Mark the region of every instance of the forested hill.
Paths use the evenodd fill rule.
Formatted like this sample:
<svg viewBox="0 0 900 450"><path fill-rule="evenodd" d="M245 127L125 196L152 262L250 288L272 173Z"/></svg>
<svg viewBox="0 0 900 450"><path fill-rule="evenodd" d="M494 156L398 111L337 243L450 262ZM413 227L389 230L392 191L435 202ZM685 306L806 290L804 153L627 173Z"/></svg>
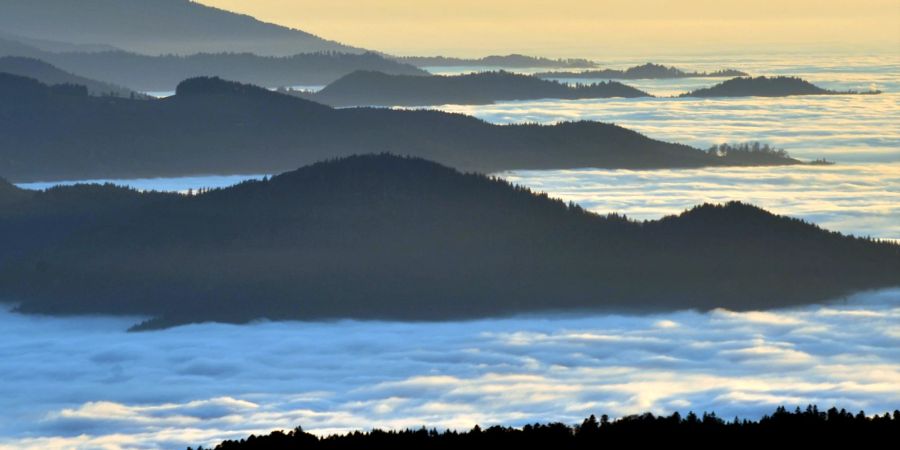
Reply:
<svg viewBox="0 0 900 450"><path fill-rule="evenodd" d="M835 91L822 88L800 78L784 76L770 77L762 76L758 77L741 77L728 80L711 87L698 89L681 95L681 97L739 97L746 96L779 97L801 95L835 95L840 94L844 95L857 94L877 94L881 91L856 92L852 91Z"/></svg>
<svg viewBox="0 0 900 450"><path fill-rule="evenodd" d="M759 309L825 301L861 290L900 285L900 247L844 236L742 204L700 206L677 217L639 224L616 216L600 216L495 179L458 171L420 159L371 154L319 163L268 179L193 195L140 193L110 186L62 187L13 199L0 209L0 297L20 300L22 311L52 314L101 313L156 316L141 329L204 321L244 322L260 318L309 320L341 318L404 320L450 320L543 311L616 310L657 311L690 308Z"/></svg>
<svg viewBox="0 0 900 450"><path fill-rule="evenodd" d="M570 78L619 79L661 79L684 78L731 77L740 77L749 75L743 72L733 69L722 69L711 72L688 72L675 67L651 63L646 64L622 70L614 69L590 70L577 72L565 71L542 72L534 75L543 78L565 79Z"/></svg>
<svg viewBox="0 0 900 450"><path fill-rule="evenodd" d="M453 104L485 104L507 100L526 100L546 98L561 99L576 99L622 97L649 97L648 93L617 82L607 82L573 86L530 76L501 71L452 76L413 76L391 75L370 71L358 71L343 77L316 93L299 94L303 97L334 106L366 106L370 105L393 106L415 106Z"/></svg>
<svg viewBox="0 0 900 450"><path fill-rule="evenodd" d="M657 141L612 124L582 122L541 125L496 126L468 116L432 111L408 111L372 108L337 109L252 86L210 78L189 79L179 87L177 95L166 99L137 101L69 95L26 78L2 74L0 84L0 175L16 182L82 179L149 177L201 174L277 173L329 158L361 153L389 152L424 157L461 169L488 172L517 169L542 169L588 167L623 168L673 168L730 165L771 165L800 163L793 159L762 153L738 157L714 155L688 146Z"/></svg>

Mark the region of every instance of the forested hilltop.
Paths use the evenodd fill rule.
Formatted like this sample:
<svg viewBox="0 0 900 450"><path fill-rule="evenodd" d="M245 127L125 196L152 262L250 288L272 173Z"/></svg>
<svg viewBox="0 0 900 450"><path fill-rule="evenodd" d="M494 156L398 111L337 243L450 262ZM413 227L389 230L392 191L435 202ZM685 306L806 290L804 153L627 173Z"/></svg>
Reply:
<svg viewBox="0 0 900 450"><path fill-rule="evenodd" d="M310 93L286 91L295 95L332 106L420 106L450 104L489 104L497 101L526 100L547 98L560 99L582 99L620 97L631 98L652 96L644 91L613 81L572 86L531 76L502 71L452 76L423 76L392 75L370 71L358 71L341 78L318 92Z"/></svg>
<svg viewBox="0 0 900 450"><path fill-rule="evenodd" d="M611 421L605 414L599 419L592 415L576 427L560 423L530 424L520 428L494 426L483 429L477 426L468 431L440 431L424 428L414 430L353 432L320 437L306 432L300 427L288 432L276 431L264 436L253 436L237 441L226 441L216 446L214 450L266 450L271 449L296 450L380 448L426 450L454 450L466 448L534 448L568 450L608 448L665 448L681 444L693 448L727 448L738 446L813 446L827 448L839 445L855 448L880 445L893 440L900 434L900 411L867 417L861 410L857 415L835 407L823 412L811 405L804 410L797 408L792 412L782 407L758 420L723 419L714 413L704 413L700 416L692 412L684 416L677 412L667 416L656 416L650 413L628 416Z"/></svg>
<svg viewBox="0 0 900 450"><path fill-rule="evenodd" d="M384 155L366 155L319 163L275 177L193 195L143 193L111 186L58 187L44 192L23 191L6 184L0 192L0 297L19 300L22 312L50 314L128 314L154 317L139 330L203 321L245 322L260 318L311 320L346 318L369 320L453 320L546 311L617 310L643 312L696 308L761 309L826 301L862 290L900 285L900 246L849 237L739 203L700 206L680 215L649 222L635 222L616 215L601 216L483 175L465 174L425 160Z"/></svg>
<svg viewBox="0 0 900 450"><path fill-rule="evenodd" d="M531 124L498 126L464 115L434 111L373 108L334 109L321 104L256 87L212 78L196 78L181 83L174 97L156 100L131 100L73 95L24 77L0 74L0 175L13 182L84 179L153 177L204 174L279 173L321 160L354 154L386 152L419 156L465 170L488 172L518 169L554 169L584 167L645 169L740 165L776 165L799 164L798 160L773 154L714 155L689 146L658 141L616 125L593 122L577 122L552 125Z"/></svg>
<svg viewBox="0 0 900 450"><path fill-rule="evenodd" d="M747 73L733 69L722 69L711 72L688 72L675 67L650 63L622 70L614 69L590 70L576 72L568 71L541 72L534 75L543 78L566 79L573 78L620 79L658 79L691 78L739 77L747 76Z"/></svg>
<svg viewBox="0 0 900 450"><path fill-rule="evenodd" d="M867 91L863 92L851 91L836 91L824 89L798 77L779 76L773 77L759 76L761 77L741 77L728 80L711 87L698 89L681 95L680 97L741 97L746 96L779 97L801 95L847 95L880 94L880 91Z"/></svg>

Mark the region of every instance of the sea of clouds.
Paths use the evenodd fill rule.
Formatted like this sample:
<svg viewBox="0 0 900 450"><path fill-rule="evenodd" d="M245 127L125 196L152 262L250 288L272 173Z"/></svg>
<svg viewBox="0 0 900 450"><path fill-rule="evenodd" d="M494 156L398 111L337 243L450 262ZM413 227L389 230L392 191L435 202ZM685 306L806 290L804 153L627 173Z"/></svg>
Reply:
<svg viewBox="0 0 900 450"><path fill-rule="evenodd" d="M794 156L807 159L827 158L840 163L863 162L900 162L900 59L896 56L875 57L760 59L715 62L667 59L663 62L689 70L712 70L726 66L746 71L753 75L784 75L799 76L822 87L839 91L879 89L885 92L874 96L856 96L834 95L773 98L757 97L694 99L690 98L665 98L695 89L716 84L725 79L620 80L662 98L515 101L484 105L442 105L435 109L472 115L493 123L556 123L562 121L591 120L614 123L640 132L656 139L682 143L702 148L725 142L763 141L786 149ZM641 63L634 60L603 65L619 68ZM604 81L599 79L584 78L570 81L576 83Z"/></svg>
<svg viewBox="0 0 900 450"><path fill-rule="evenodd" d="M648 411L659 413L714 410L721 416L759 417L780 405L816 404L879 413L900 408L900 289L861 294L826 305L764 312L690 311L651 315L596 315L512 318L443 323L331 322L326 323L270 322L242 326L206 324L145 333L124 332L141 318L23 316L0 307L0 449L176 449L298 426L321 433L373 427L401 428L425 425L444 428L555 421L575 424L591 413L617 416ZM885 89L882 96L686 100L658 99L514 102L482 106L445 106L440 109L470 113L496 123L592 119L618 123L659 138L704 147L715 143L757 140L768 141L804 158L826 157L840 163L836 166L637 171L583 170L510 172L501 176L602 213L617 211L642 220L660 217L706 201L742 200L844 232L900 239L900 65L895 57L746 59L716 57L661 61L694 71L732 67L756 74L796 74L831 89ZM225 186L257 176L108 180L138 188L176 191ZM713 84L720 80L628 81L659 96ZM603 65L623 68L646 61L634 60ZM39 189L52 185L35 183L23 187Z"/></svg>
<svg viewBox="0 0 900 450"><path fill-rule="evenodd" d="M715 410L720 416L756 418L780 405L819 404L879 414L900 407L900 289L858 295L832 304L766 312L690 311L650 315L594 315L514 318L444 323L333 322L329 323L276 322L245 325L202 324L146 333L124 332L137 318L57 318L18 315L3 309L0 320L0 449L180 448L298 426L320 433L375 427L400 428L426 426L461 429L482 425L559 421L575 424L591 413L618 416L649 411L660 413Z"/></svg>

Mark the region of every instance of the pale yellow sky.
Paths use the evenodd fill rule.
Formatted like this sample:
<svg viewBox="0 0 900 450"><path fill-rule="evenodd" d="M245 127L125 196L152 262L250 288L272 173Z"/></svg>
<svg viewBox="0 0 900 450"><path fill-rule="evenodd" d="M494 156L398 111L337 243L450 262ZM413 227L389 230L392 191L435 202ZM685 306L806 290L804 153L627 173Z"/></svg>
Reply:
<svg viewBox="0 0 900 450"><path fill-rule="evenodd" d="M297 28L349 44L399 54L470 56L516 52L554 56L595 56L613 54L705 53L732 50L736 52L803 51L883 51L900 54L900 0L485 0L199 0L205 4L252 15L263 20Z"/></svg>

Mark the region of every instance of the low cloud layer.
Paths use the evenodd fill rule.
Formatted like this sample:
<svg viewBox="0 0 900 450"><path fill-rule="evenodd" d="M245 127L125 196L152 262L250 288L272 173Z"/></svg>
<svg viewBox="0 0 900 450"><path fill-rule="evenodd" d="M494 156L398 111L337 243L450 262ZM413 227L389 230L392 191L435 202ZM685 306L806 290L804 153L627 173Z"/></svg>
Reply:
<svg viewBox="0 0 900 450"><path fill-rule="evenodd" d="M746 71L753 75L782 75L799 76L825 88L837 90L868 90L872 88L883 90L883 94L875 96L802 96L778 98L751 97L702 99L640 98L633 99L549 100L502 102L491 105L445 105L437 109L472 115L494 123L554 123L562 121L593 120L615 123L635 130L657 139L682 143L704 148L724 142L763 141L786 149L794 156L811 159L824 157L840 162L900 162L900 61L896 58L842 58L734 60L718 57L713 60L657 60L689 70L715 70L726 66ZM719 83L722 79L622 80L657 96L670 96ZM625 67L647 61L633 60L608 65L615 67ZM584 78L573 82L594 82L602 80Z"/></svg>
<svg viewBox="0 0 900 450"><path fill-rule="evenodd" d="M52 318L0 313L4 339L0 341L0 448L170 448L178 448L300 425L317 433L374 427L404 428L423 425L467 429L476 423L518 425L538 421L576 422L592 412L618 416L646 411L660 413L713 410L722 416L758 417L779 405L832 405L875 413L900 408L900 289L856 296L831 305L779 311L738 313L723 310L639 316L593 315L576 317L522 318L446 323L261 323L245 326L206 324L149 333L130 334L123 332L135 319L105 318Z"/></svg>

